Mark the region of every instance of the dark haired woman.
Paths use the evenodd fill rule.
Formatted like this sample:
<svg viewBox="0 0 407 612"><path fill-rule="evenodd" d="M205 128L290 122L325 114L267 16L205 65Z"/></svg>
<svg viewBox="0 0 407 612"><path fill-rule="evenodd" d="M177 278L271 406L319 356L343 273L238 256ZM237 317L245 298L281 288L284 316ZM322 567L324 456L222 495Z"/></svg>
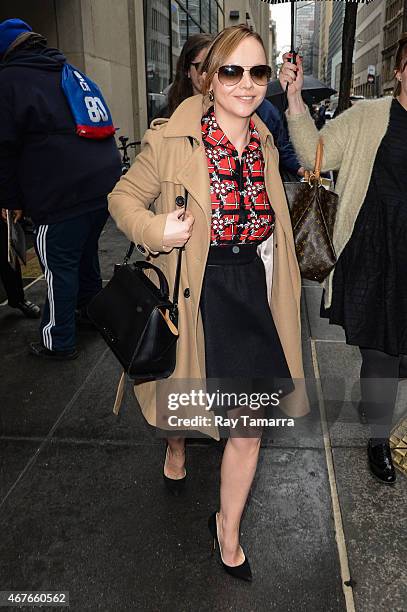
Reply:
<svg viewBox="0 0 407 612"><path fill-rule="evenodd" d="M407 33L399 41L394 72L396 81L394 96L368 101L362 101L330 122L319 135L301 97L303 74L301 63L293 65L286 60L279 75L283 88L288 83L289 108L287 116L290 133L296 150L304 164L309 167L313 164L317 142L320 134L324 142L323 170L339 170L336 188L340 201L334 233L334 244L338 258L337 265L325 284L324 303L321 308L321 316L328 316L330 323L344 327L347 344L359 346L362 358L360 417L371 422L372 434L368 444L369 469L383 482L391 485L396 479L388 439L397 392L398 379L405 376L407 361L407 144Z"/></svg>
<svg viewBox="0 0 407 612"><path fill-rule="evenodd" d="M213 40L213 36L209 34L201 33L190 36L185 43L183 47L177 63L175 77L168 90L167 99L167 104L158 111L156 117L170 117L179 105L186 99L190 97L201 93L202 81L202 76L199 71L202 62L210 45Z"/></svg>
<svg viewBox="0 0 407 612"><path fill-rule="evenodd" d="M158 119L145 134L143 150L109 197L109 209L119 228L145 252L154 257L154 263L165 271L170 282L174 280L177 260L177 247L185 247L179 298L179 336L176 368L169 382L230 378L239 379L283 378L290 389L295 388L285 399L290 403L291 414L305 414L308 410L307 399L297 380L304 378L301 346L300 301L301 285L288 208L278 168L278 155L269 132L255 112L264 98L271 72L261 37L242 25L228 28L219 34L211 46L202 66L203 94L190 97L179 106L168 121ZM220 508L210 516L209 525L214 543L218 545L224 569L237 578L251 580L251 569L239 542L240 522L256 469L262 431L252 432L251 438L240 431L227 439L221 465ZM169 437L163 475L175 482L186 479L184 441ZM160 424L163 418L156 404L157 382L147 382L136 386L135 391L145 418L152 425ZM190 404L182 407L182 414L205 416L209 423L195 428L219 440L219 430L204 405L194 410ZM175 198L184 194L186 189L190 194L184 221L183 212L175 210ZM174 457L174 450L180 455L178 463Z"/></svg>

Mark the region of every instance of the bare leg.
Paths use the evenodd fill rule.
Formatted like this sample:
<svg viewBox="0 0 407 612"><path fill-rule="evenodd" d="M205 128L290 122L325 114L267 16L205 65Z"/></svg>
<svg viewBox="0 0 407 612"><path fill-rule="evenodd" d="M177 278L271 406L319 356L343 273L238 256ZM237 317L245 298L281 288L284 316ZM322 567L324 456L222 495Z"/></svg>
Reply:
<svg viewBox="0 0 407 612"><path fill-rule="evenodd" d="M230 437L226 444L221 465L220 510L218 517L218 534L224 562L228 565L233 566L240 565L244 560L244 554L239 544L239 530L241 517L256 470L261 438L238 438Z"/></svg>
<svg viewBox="0 0 407 612"><path fill-rule="evenodd" d="M167 477L175 479L183 478L185 473L184 471L185 463L185 438L181 437L172 437L167 439L168 445L167 461L165 462L164 473Z"/></svg>

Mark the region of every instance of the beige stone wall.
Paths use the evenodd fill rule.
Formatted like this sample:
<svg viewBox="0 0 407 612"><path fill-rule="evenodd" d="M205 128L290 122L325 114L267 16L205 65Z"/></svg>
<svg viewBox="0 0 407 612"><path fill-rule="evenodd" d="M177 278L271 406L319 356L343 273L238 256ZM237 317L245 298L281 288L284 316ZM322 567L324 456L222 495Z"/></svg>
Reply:
<svg viewBox="0 0 407 612"><path fill-rule="evenodd" d="M58 35L55 45L63 51L69 62L76 66L81 70L85 71L85 65L83 51L83 32L82 25L81 4L81 0L68 0L64 1L59 1L55 3L55 10L54 17ZM33 2L37 5L37 0Z"/></svg>
<svg viewBox="0 0 407 612"><path fill-rule="evenodd" d="M57 46L57 32L53 0L42 0L38 1L34 0L0 0L0 22L12 18L19 18L25 21L36 31L44 35L47 39L50 46Z"/></svg>
<svg viewBox="0 0 407 612"><path fill-rule="evenodd" d="M110 107L116 126L120 128L119 135L134 136L134 124L132 107L130 52L128 14L128 5L127 0L82 0L81 5L83 40L83 48L85 72L99 84Z"/></svg>
<svg viewBox="0 0 407 612"><path fill-rule="evenodd" d="M271 63L271 44L270 21L270 6L266 3L255 0L250 0L250 12L253 17L254 26L256 31L259 33L263 40L266 48L268 63Z"/></svg>
<svg viewBox="0 0 407 612"><path fill-rule="evenodd" d="M255 31L259 33L263 40L266 48L267 57L267 61L271 63L271 50L270 27L270 6L258 0L225 0L225 26L237 25L240 23L247 23L253 27ZM230 19L230 11L239 11L239 20ZM248 13L249 19L245 19Z"/></svg>

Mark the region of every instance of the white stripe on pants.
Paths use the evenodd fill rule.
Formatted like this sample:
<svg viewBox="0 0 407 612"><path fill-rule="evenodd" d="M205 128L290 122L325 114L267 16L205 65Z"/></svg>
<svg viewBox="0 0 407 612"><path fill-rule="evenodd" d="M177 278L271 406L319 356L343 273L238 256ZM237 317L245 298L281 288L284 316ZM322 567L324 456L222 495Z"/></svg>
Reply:
<svg viewBox="0 0 407 612"><path fill-rule="evenodd" d="M49 321L44 327L42 331L43 341L44 346L50 350L52 350L52 329L55 325L55 310L53 288L53 276L51 271L48 266L47 260L46 241L46 237L48 229L48 225L39 225L36 238L37 242L37 248L40 255L41 261L44 268L44 274L47 284L47 292L49 307L49 312L50 316Z"/></svg>

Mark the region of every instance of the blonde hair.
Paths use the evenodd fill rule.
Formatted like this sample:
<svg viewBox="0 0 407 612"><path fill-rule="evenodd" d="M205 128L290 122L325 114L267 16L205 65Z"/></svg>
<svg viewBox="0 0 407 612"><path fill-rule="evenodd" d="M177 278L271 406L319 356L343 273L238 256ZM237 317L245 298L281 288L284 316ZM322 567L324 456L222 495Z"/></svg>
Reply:
<svg viewBox="0 0 407 612"><path fill-rule="evenodd" d="M224 65L230 55L239 45L245 39L251 37L258 41L261 45L267 56L263 41L259 34L252 31L247 25L241 24L226 28L218 34L209 48L205 59L202 63L200 69L200 73L207 73L202 88L202 95L208 94L213 77L221 66Z"/></svg>
<svg viewBox="0 0 407 612"><path fill-rule="evenodd" d="M407 59L407 32L404 32L398 42L398 46L396 54L395 65L394 71L396 72L398 71L402 72L403 70L402 64L404 59ZM401 93L401 82L397 80L395 89L394 93L394 97L398 97Z"/></svg>

